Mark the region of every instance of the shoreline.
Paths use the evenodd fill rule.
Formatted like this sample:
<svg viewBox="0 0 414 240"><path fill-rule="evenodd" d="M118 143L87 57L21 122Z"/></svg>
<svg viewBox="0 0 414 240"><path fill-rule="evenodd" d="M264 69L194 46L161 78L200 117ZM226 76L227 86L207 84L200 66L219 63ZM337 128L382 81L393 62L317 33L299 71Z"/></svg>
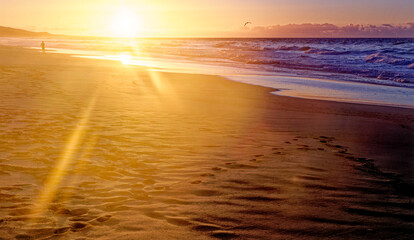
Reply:
<svg viewBox="0 0 414 240"><path fill-rule="evenodd" d="M0 153L0 231L5 238L53 238L68 239L79 238L94 239L119 238L189 239L286 238L318 239L334 237L338 239L377 238L409 239L412 235L412 192L414 180L412 156L414 117L412 109L292 98L270 94L274 89L231 81L219 76L161 72L142 67L123 65L119 62L77 58L55 53L42 54L33 50L0 46L0 129L3 134L0 145L5 150Z"/></svg>
<svg viewBox="0 0 414 240"><path fill-rule="evenodd" d="M139 65L146 67L161 68L168 72L179 72L186 73L218 75L238 81L246 82L250 84L289 90L282 93L286 96L298 97L312 99L330 100L342 102L348 102L365 103L377 105L387 105L414 108L412 95L414 94L414 90L410 84L396 83L392 81L378 80L374 78L366 78L344 74L342 77L339 75L329 77L327 73L319 73L310 71L302 76L298 72L279 76L263 71L234 66L226 65L226 63L217 63L210 62L206 63L192 60L183 56L164 55L157 53L149 53L141 52L132 55L130 51L122 54L127 54L130 64ZM116 52L106 51L101 52L97 48L95 57L93 51L63 49L55 48L54 50L67 54L77 55L77 57L86 57L94 59L103 59L125 61L120 59ZM240 72L244 76L237 77ZM317 74L322 74L319 78ZM340 99L336 96L342 96Z"/></svg>
<svg viewBox="0 0 414 240"><path fill-rule="evenodd" d="M228 66L224 67L219 63L213 64L205 64L195 61L191 61L185 58L180 59L180 56L168 55L168 58L156 58L150 62L144 58L151 59L151 56L147 57L140 57L139 60L134 60L135 56L131 56L128 65L135 65L141 67L145 67L154 68L161 71L170 72L194 74L204 74L224 77L228 80L277 89L278 89L283 96L309 99L350 103L397 107L414 109L414 104L411 103L414 99L410 98L414 93L414 87L404 87L392 85L365 82L360 80L348 81L325 78L318 78L303 76L292 74L278 75L263 71ZM107 56L103 54L99 56L85 54L77 54L76 57L82 57L94 59L117 61L124 61L118 56ZM180 62L174 67L168 65L178 60ZM56 49L57 53L64 53L64 49ZM376 95L382 94L381 103ZM335 96L345 96L346 94L349 98L339 98ZM241 75L235 73L240 71L246 71ZM290 79L299 83L288 83ZM156 66L163 62L162 67ZM64 54L71 54L70 50ZM217 67L221 68L217 74ZM313 83L318 83L316 88ZM187 63L181 63L180 61L184 61ZM360 86L364 89L360 91ZM345 87L346 91L342 90ZM310 80L312 84L308 83Z"/></svg>
<svg viewBox="0 0 414 240"><path fill-rule="evenodd" d="M232 71L237 72L243 68L226 66L221 68L222 73L215 73L214 68L220 66L220 64L203 64L196 61L192 62L185 58L179 59L187 62L183 64L179 64L175 67L167 66L176 59L169 57L181 57L179 56L168 55L168 59L162 58L156 58L150 62L143 58L151 59L151 57L142 57L138 60L132 59L138 56L130 56L130 63L126 64L141 67L153 68L160 71L181 73L211 75L223 77L228 80L277 89L282 96L318 100L339 102L340 103L352 103L406 108L414 110L411 97L414 93L414 87L403 87L399 86L375 83L370 83L362 81L349 81L309 77L291 74L281 75L276 75L251 69L247 70L244 74L233 74ZM80 54L75 50L54 49L58 53L68 54L75 57L123 62L120 56L113 55L105 55L99 52L101 55L90 55L92 52ZM381 100L388 95L393 95L387 97L386 101L380 102L375 95L382 94ZM320 83L316 88L312 84L306 83L310 81ZM348 98L338 98L334 95L348 95ZM156 66L160 60L163 64L163 67ZM287 79L292 80L299 83L288 83ZM346 87L347 91L339 90ZM350 85L354 89L349 91ZM194 69L198 67L204 70ZM363 90L359 90L362 85ZM325 92L330 92L327 96ZM399 97L399 101L394 99ZM321 87L325 84L325 88ZM365 92L363 96L361 92ZM371 95L367 96L368 92ZM400 96L404 93L405 96ZM359 92L356 92L357 88ZM331 85L331 87L326 86Z"/></svg>
<svg viewBox="0 0 414 240"><path fill-rule="evenodd" d="M377 117L382 118L382 120L392 121L393 115L400 115L396 122L400 123L401 127L414 131L414 125L413 121L414 117L414 113L411 112L412 108L408 107L389 105L383 105L360 102L348 102L331 100L308 98L279 94L276 93L284 90L271 87L263 86L231 79L226 76L183 72L185 73L175 72L169 72L168 69L155 69L145 66L125 64L118 60L108 59L84 58L87 59L103 63L103 66L111 66L114 64L129 68L147 69L148 71L152 71L164 73L172 75L177 74L207 76L215 78L222 78L226 81L232 81L237 83L246 84L253 87L257 87L267 89L269 95L273 95L279 97L296 99L300 101L309 102L309 105L316 105L311 102L321 103L325 104L331 108L336 104L348 107L352 109L351 111L355 111L357 109L363 109L363 111L356 114L354 113L355 116L369 114L364 117ZM51 54L65 58L67 57L72 58L78 58L77 56L73 56L68 53L63 53L51 52ZM29 48L4 46L0 45L0 48L23 49L27 49L27 50L40 53L41 52ZM323 111L320 107L316 110L326 113L333 114L333 111ZM375 113L376 112L385 112L389 116L382 116ZM296 78L298 77L293 77L285 76L288 78ZM352 114L351 112L347 112L347 114ZM323 80L328 82L331 80ZM414 175L412 180L414 182ZM277 76L280 77L286 77L284 76ZM359 83L364 85L364 83ZM306 79L308 78L302 77Z"/></svg>
<svg viewBox="0 0 414 240"><path fill-rule="evenodd" d="M270 76L256 75L248 76L244 75L238 76L228 76L224 75L222 76L232 81L240 82L258 86L275 88L277 91L271 92L273 94L281 96L305 99L314 100L329 101L341 103L350 103L367 105L378 106L395 107L409 109L414 109L414 105L408 105L410 102L408 90L414 92L414 91L409 88L404 88L396 86L387 86L370 83L356 82L348 82L336 80L318 79L304 77L286 76ZM346 95L350 95L350 92L335 92L335 90L330 90L318 87L311 86L312 84L304 83L307 81L320 82L330 84L337 84L339 89L339 86L349 86L354 85L352 88L356 89L359 85L366 89L365 90L369 89L369 94L374 95L381 93L371 90L376 87L386 89L389 91L395 90L397 92L407 91L406 93L408 97L405 100L406 104L401 103L401 98L399 103L381 102L372 98L361 98L361 94L362 90L358 90L359 94L355 92L354 95L359 95L359 98L342 97L344 98L335 97L334 95L339 96L342 94ZM258 84L252 81L247 81L244 79L254 79L255 77L262 80L257 80ZM298 86L302 84L301 89L295 89L295 85ZM297 81L293 83L287 83L287 80ZM323 94L322 91L328 91L330 94ZM274 83L268 80L265 79L274 79ZM387 99L389 102L390 98Z"/></svg>

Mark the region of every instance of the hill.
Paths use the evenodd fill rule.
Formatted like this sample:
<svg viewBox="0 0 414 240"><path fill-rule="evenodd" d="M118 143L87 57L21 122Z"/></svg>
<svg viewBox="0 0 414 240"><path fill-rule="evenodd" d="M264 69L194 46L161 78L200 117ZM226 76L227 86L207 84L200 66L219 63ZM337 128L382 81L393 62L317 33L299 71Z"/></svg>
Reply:
<svg viewBox="0 0 414 240"><path fill-rule="evenodd" d="M0 26L0 37L46 37L53 36L52 34L45 32L36 32L13 28Z"/></svg>

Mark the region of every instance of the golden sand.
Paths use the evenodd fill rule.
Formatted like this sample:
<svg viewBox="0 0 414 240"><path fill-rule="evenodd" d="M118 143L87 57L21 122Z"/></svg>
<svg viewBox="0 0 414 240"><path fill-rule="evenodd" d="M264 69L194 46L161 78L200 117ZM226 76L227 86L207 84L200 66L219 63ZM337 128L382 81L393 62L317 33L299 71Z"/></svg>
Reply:
<svg viewBox="0 0 414 240"><path fill-rule="evenodd" d="M327 238L342 239L409 238L413 235L412 187L409 183L412 176L413 111L405 109L298 99L270 95L270 89L233 82L214 76L197 75L159 72L110 61L79 59L57 54L41 54L36 51L0 46L0 239L256 239L314 239ZM391 170L407 173L402 178Z"/></svg>

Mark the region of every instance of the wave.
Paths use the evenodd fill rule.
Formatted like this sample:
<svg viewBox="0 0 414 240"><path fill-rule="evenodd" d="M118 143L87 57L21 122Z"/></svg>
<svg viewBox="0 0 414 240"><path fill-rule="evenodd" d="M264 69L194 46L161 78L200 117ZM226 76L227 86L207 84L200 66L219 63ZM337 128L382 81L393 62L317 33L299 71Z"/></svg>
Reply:
<svg viewBox="0 0 414 240"><path fill-rule="evenodd" d="M317 49L313 49L306 52L308 54L327 55L341 55L350 54L353 52L347 51L337 51L333 50Z"/></svg>
<svg viewBox="0 0 414 240"><path fill-rule="evenodd" d="M259 64L272 65L281 64L281 62L277 60L267 59L253 59L249 60L246 60L245 63L250 64Z"/></svg>
<svg viewBox="0 0 414 240"><path fill-rule="evenodd" d="M308 46L280 46L272 49L270 48L264 49L268 50L285 51L308 51L312 48Z"/></svg>
<svg viewBox="0 0 414 240"><path fill-rule="evenodd" d="M219 42L213 45L215 48L225 48L235 46L233 45L237 42L232 41L230 42Z"/></svg>
<svg viewBox="0 0 414 240"><path fill-rule="evenodd" d="M409 65L413 63L414 63L414 59L410 59L393 56L381 53L376 53L370 55L365 58L366 62L375 63L385 63L395 65Z"/></svg>
<svg viewBox="0 0 414 240"><path fill-rule="evenodd" d="M46 44L47 48L56 48L98 52L100 54L117 54L117 52L127 52L132 55L162 55L170 58L179 57L196 63L235 67L273 74L284 73L309 77L334 78L338 80L351 81L355 79L378 84L401 86L408 86L400 83L414 83L414 39L235 39L136 39L134 44L113 39L101 39L72 38L68 39L47 39ZM29 39L1 38L0 44L30 47L39 47L39 39Z"/></svg>

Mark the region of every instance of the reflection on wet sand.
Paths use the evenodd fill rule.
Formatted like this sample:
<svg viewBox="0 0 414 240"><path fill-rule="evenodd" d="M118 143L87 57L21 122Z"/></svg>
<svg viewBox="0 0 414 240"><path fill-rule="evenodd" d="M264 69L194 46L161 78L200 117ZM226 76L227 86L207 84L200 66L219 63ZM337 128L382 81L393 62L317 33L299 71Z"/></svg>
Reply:
<svg viewBox="0 0 414 240"><path fill-rule="evenodd" d="M0 50L0 55L21 56L1 64L0 139L0 233L3 238L32 239L72 239L76 238L95 239L167 238L178 239L240 239L296 238L317 239L324 237L344 239L357 238L411 238L413 230L412 186L395 174L383 170L371 152L382 155L381 162L391 159L398 151L382 152L381 146L399 145L398 156L409 158L411 153L412 127L406 120L411 114L404 110L286 98L268 94L271 89L236 83L212 76L163 73L107 61L76 59L65 56L50 54L37 64L27 64L27 59L39 56L31 51L5 48ZM367 130L365 136L357 138L362 128ZM393 144L383 139L394 139Z"/></svg>

